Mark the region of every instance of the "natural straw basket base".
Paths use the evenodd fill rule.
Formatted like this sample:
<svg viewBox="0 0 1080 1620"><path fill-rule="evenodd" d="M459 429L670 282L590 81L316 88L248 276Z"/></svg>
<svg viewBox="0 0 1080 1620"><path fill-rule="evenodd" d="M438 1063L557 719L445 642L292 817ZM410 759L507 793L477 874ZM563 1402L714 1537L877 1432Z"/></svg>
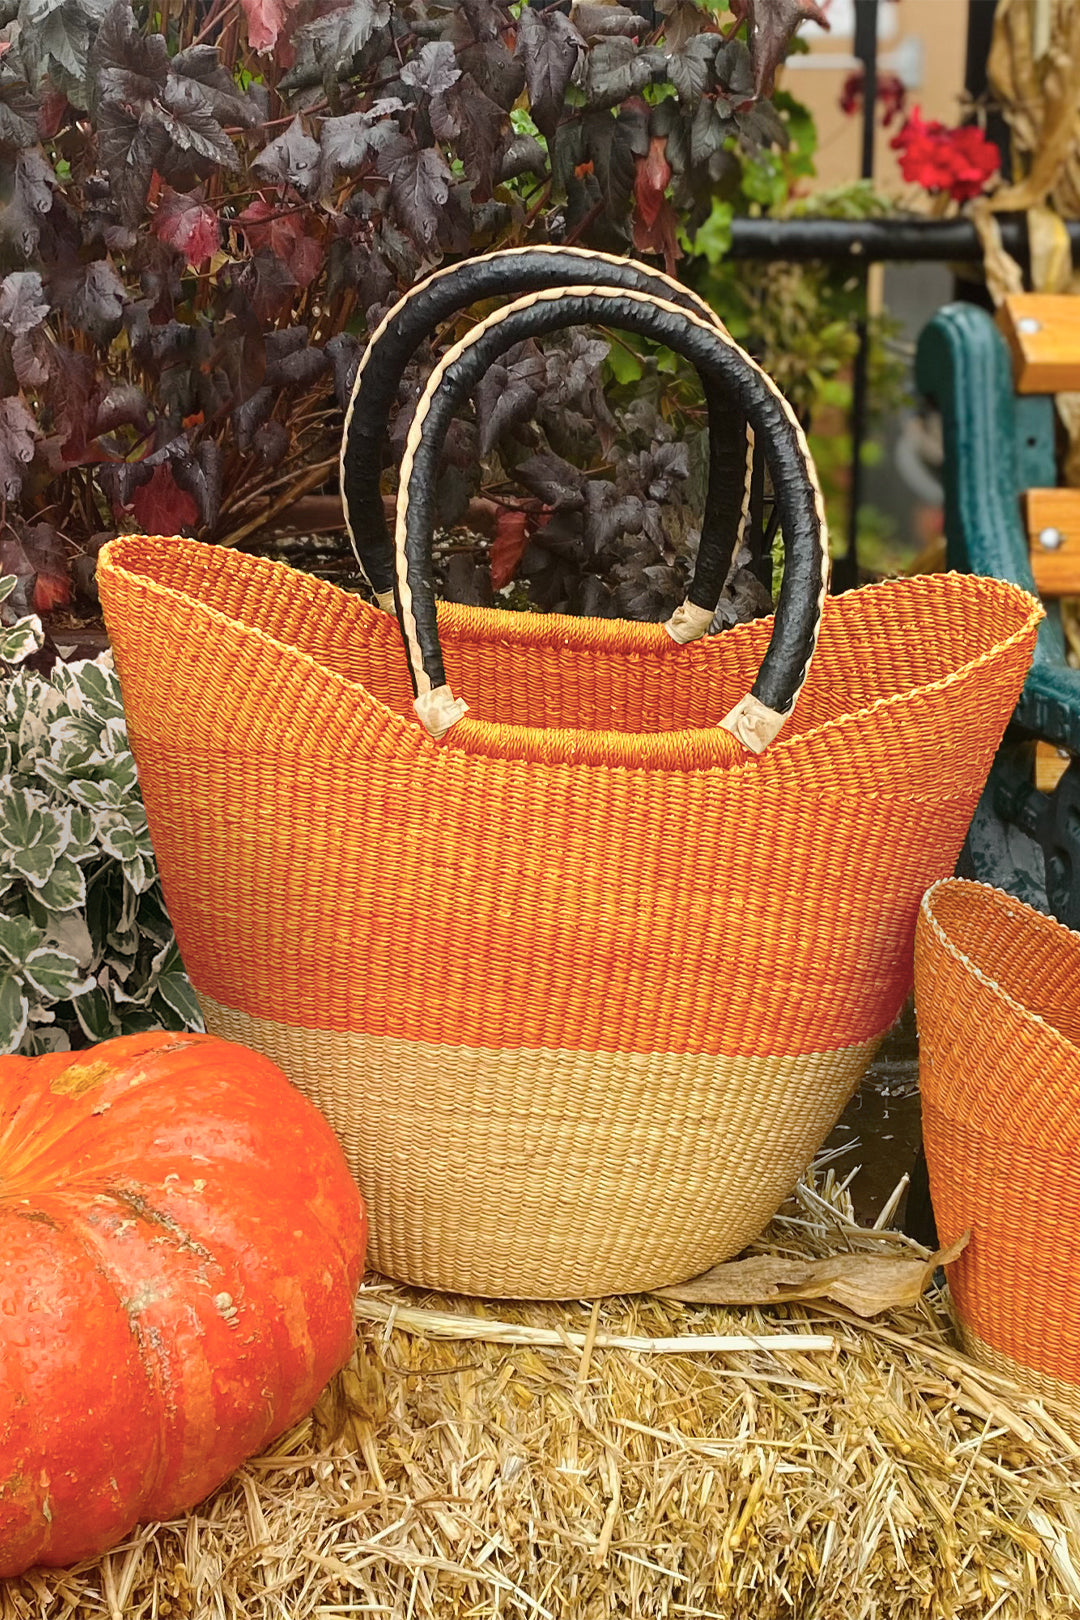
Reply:
<svg viewBox="0 0 1080 1620"><path fill-rule="evenodd" d="M834 1052L778 1058L453 1048L373 1036L298 1028L226 1007L201 993L200 1003L211 1032L264 1052L317 1104L335 1130L368 1204L371 1266L382 1273L434 1289L494 1297L565 1298L632 1292L683 1280L731 1256L760 1232L828 1133L874 1053L877 1039ZM722 1195L716 1181L716 1151L731 1165L729 1186ZM748 1111L745 1098L766 1093L776 1098L770 1110ZM409 1191L387 1168L402 1163ZM498 1246L492 1244L493 1200L498 1210Z"/></svg>

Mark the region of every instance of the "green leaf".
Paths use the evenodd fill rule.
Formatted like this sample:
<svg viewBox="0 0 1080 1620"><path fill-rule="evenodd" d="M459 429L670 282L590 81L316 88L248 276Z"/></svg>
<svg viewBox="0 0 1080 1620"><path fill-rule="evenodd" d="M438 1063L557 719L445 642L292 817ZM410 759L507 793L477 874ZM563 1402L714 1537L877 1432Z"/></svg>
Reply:
<svg viewBox="0 0 1080 1620"><path fill-rule="evenodd" d="M205 1027L198 1001L191 984L184 973L161 975L157 983L155 999L151 1005L157 1010L165 1027L177 1027L202 1031ZM174 1025L174 1018L179 1021L179 1025Z"/></svg>
<svg viewBox="0 0 1080 1620"><path fill-rule="evenodd" d="M38 887L37 896L42 905L55 912L70 912L85 905L86 893L85 878L81 867L66 854L59 857L45 882Z"/></svg>
<svg viewBox="0 0 1080 1620"><path fill-rule="evenodd" d="M76 802L85 806L92 810L118 810L124 807L124 795L119 784L108 779L100 782L87 780L71 782L69 788L70 795Z"/></svg>
<svg viewBox="0 0 1080 1620"><path fill-rule="evenodd" d="M44 842L25 850L9 852L8 858L12 867L38 890L48 881L55 866L58 856L56 845Z"/></svg>
<svg viewBox="0 0 1080 1620"><path fill-rule="evenodd" d="M120 1021L114 1016L110 999L100 986L96 986L73 998L72 1005L79 1024L89 1040L96 1043L108 1040L120 1032Z"/></svg>
<svg viewBox="0 0 1080 1620"><path fill-rule="evenodd" d="M47 924L47 942L74 958L82 969L90 968L94 958L94 946L84 918L76 912L51 917Z"/></svg>
<svg viewBox="0 0 1080 1620"><path fill-rule="evenodd" d="M644 367L640 358L628 347L618 342L613 342L606 360L615 379L619 384L626 385L639 381L644 374Z"/></svg>
<svg viewBox="0 0 1080 1620"><path fill-rule="evenodd" d="M31 953L40 946L44 936L44 931L32 923L28 918L20 916L0 916L0 954L17 967L21 968Z"/></svg>
<svg viewBox="0 0 1080 1620"><path fill-rule="evenodd" d="M180 1019L183 1028L204 1029L204 1024L197 998L184 969L178 948L173 940L153 957L151 969L156 992L170 1012Z"/></svg>
<svg viewBox="0 0 1080 1620"><path fill-rule="evenodd" d="M731 203L715 200L708 217L693 237L685 238L682 244L693 257L704 257L711 266L715 267L725 258L730 249L733 212Z"/></svg>
<svg viewBox="0 0 1080 1620"><path fill-rule="evenodd" d="M7 1054L16 1052L27 1028L29 1011L29 1003L18 980L9 974L0 975L0 1052Z"/></svg>
<svg viewBox="0 0 1080 1620"><path fill-rule="evenodd" d="M139 841L128 822L118 816L103 817L100 829L100 842L104 851L123 863L134 862L142 853Z"/></svg>
<svg viewBox="0 0 1080 1620"><path fill-rule="evenodd" d="M40 649L44 643L44 633L41 621L35 614L18 620L13 626L0 630L0 660L10 665L17 664Z"/></svg>
<svg viewBox="0 0 1080 1620"><path fill-rule="evenodd" d="M44 796L32 790L21 788L9 793L0 811L0 845L8 849L8 864L37 886L45 882L67 841L68 827L64 813L50 806Z"/></svg>
<svg viewBox="0 0 1080 1620"><path fill-rule="evenodd" d="M0 603L9 597L16 587L18 583L18 577L15 575L4 575L0 577Z"/></svg>
<svg viewBox="0 0 1080 1620"><path fill-rule="evenodd" d="M117 678L113 669L104 667L98 660L85 660L67 667L73 678L79 708L104 723L122 712Z"/></svg>
<svg viewBox="0 0 1080 1620"><path fill-rule="evenodd" d="M69 838L65 853L70 859L81 862L99 855L96 820L90 811L80 807L74 807L71 811L71 817Z"/></svg>
<svg viewBox="0 0 1080 1620"><path fill-rule="evenodd" d="M54 1001L64 1000L84 993L94 986L94 980L83 975L77 962L65 953L48 947L43 947L29 953L24 964L25 978L45 996Z"/></svg>

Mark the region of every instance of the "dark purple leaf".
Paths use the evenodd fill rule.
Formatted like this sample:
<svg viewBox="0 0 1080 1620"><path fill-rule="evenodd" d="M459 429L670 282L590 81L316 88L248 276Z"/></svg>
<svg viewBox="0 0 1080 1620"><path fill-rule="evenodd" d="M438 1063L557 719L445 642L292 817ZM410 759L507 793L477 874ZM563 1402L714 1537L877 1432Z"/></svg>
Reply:
<svg viewBox="0 0 1080 1620"><path fill-rule="evenodd" d="M109 176L113 195L122 220L130 225L138 225L144 217L150 182L154 169L163 161L168 145L168 137L149 109L140 120L118 103L107 102L99 109L97 143L100 160Z"/></svg>
<svg viewBox="0 0 1080 1620"><path fill-rule="evenodd" d="M90 435L89 431L96 419L98 402L103 392L98 382L96 365L89 355L76 353L60 344L53 346L50 356L50 374L45 389L46 399L56 423L64 435L61 451L64 460L69 463L79 462L86 453Z"/></svg>
<svg viewBox="0 0 1080 1620"><path fill-rule="evenodd" d="M386 27L390 18L390 0L346 0L345 4L334 7L300 29L295 37L298 46L311 52L319 63L328 67L336 67L348 62L367 45L376 30Z"/></svg>
<svg viewBox="0 0 1080 1620"><path fill-rule="evenodd" d="M542 452L517 464L514 470L517 479L546 505L559 509L580 509L584 504L583 488L585 481L583 473L569 462L548 452Z"/></svg>
<svg viewBox="0 0 1080 1620"><path fill-rule="evenodd" d="M306 325L296 325L267 333L265 338L266 370L265 380L268 385L272 385L280 381L280 367L286 359L304 349L308 342L309 330Z"/></svg>
<svg viewBox="0 0 1080 1620"><path fill-rule="evenodd" d="M97 482L109 501L114 516L120 521L126 509L130 508L135 489L149 481L153 474L153 466L144 462L116 462L101 464L96 469Z"/></svg>
<svg viewBox="0 0 1080 1620"><path fill-rule="evenodd" d="M229 295L229 306L225 315L216 325L211 360L213 366L222 370L226 377L231 407L248 399L265 383L266 353L262 328L248 300L240 292Z"/></svg>
<svg viewBox="0 0 1080 1620"><path fill-rule="evenodd" d="M735 113L741 144L747 149L753 151L774 146L787 149L790 144L789 132L770 101L757 101L749 109Z"/></svg>
<svg viewBox="0 0 1080 1620"><path fill-rule="evenodd" d="M649 141L646 115L630 110L622 109L616 118L605 112L596 113L590 109L582 119L586 152L593 163L593 170L606 215L613 221L620 221L628 214L636 176L635 158L647 154Z"/></svg>
<svg viewBox="0 0 1080 1620"><path fill-rule="evenodd" d="M359 363L359 342L351 333L339 332L326 343L324 351L333 368L335 394L339 407L343 410L347 407L355 380Z"/></svg>
<svg viewBox="0 0 1080 1620"><path fill-rule="evenodd" d="M161 34L144 34L139 27L128 0L117 0L106 13L90 53L90 80L93 109L101 102L112 102L124 107L136 118L164 89L169 73L169 57L166 42Z"/></svg>
<svg viewBox="0 0 1080 1620"><path fill-rule="evenodd" d="M477 388L475 395L477 418L480 429L480 448L485 455L495 447L502 435L521 423L534 417L544 381L546 367L543 355L530 345L530 352L513 362L507 358L491 367Z"/></svg>
<svg viewBox="0 0 1080 1620"><path fill-rule="evenodd" d="M148 431L150 423L148 402L142 389L133 383L120 383L111 388L99 406L93 430L94 437L113 432L119 426L133 426L140 435Z"/></svg>
<svg viewBox="0 0 1080 1620"><path fill-rule="evenodd" d="M667 77L667 60L663 52L649 48L639 48L634 41L623 37L603 41L588 52L584 90L589 108L602 109L613 107L638 94L656 79Z"/></svg>
<svg viewBox="0 0 1080 1620"><path fill-rule="evenodd" d="M355 112L344 116L324 119L321 126L319 139L320 159L319 193L324 196L338 175L355 173L365 163L372 149L370 121L365 113Z"/></svg>
<svg viewBox="0 0 1080 1620"><path fill-rule="evenodd" d="M15 83L0 83L0 144L17 148L31 147L38 144L39 136L36 124L36 116L39 104L36 98L27 92L25 82L21 78Z"/></svg>
<svg viewBox="0 0 1080 1620"><path fill-rule="evenodd" d="M668 62L668 76L682 100L695 103L713 86L714 74L714 63L720 41L717 35L699 34L688 40L682 48L671 53Z"/></svg>
<svg viewBox="0 0 1080 1620"><path fill-rule="evenodd" d="M8 243L20 259L29 259L37 252L43 216L49 213L53 205L53 191L56 184L56 173L39 149L20 149L8 171L9 178L4 190L8 199L0 211L0 243Z"/></svg>
<svg viewBox="0 0 1080 1620"><path fill-rule="evenodd" d="M0 284L0 327L17 336L25 335L43 322L49 314L50 305L45 296L41 276L37 271L16 271L6 276Z"/></svg>
<svg viewBox="0 0 1080 1620"><path fill-rule="evenodd" d="M702 99L695 113L690 136L690 159L695 168L707 163L714 155L722 150L724 143L733 132L733 127L730 108L721 100Z"/></svg>
<svg viewBox="0 0 1080 1620"><path fill-rule="evenodd" d="M202 87L193 79L170 75L161 99L155 108L157 118L170 145L168 170L183 169L185 163L195 166L199 171L221 167L232 170L239 168L239 161L232 141L215 118L210 101Z"/></svg>
<svg viewBox="0 0 1080 1620"><path fill-rule="evenodd" d="M5 499L14 499L19 495L25 471L34 457L36 440L38 436L36 423L24 402L18 397L0 398L0 495Z"/></svg>
<svg viewBox="0 0 1080 1620"><path fill-rule="evenodd" d="M220 446L212 440L204 438L192 452L185 440L174 446L168 462L177 487L191 497L197 507L199 524L210 532L216 523L220 507L223 457Z"/></svg>
<svg viewBox="0 0 1080 1620"><path fill-rule="evenodd" d="M538 12L530 7L524 7L519 19L517 49L524 63L533 120L542 132L550 138L565 107L565 94L581 51L585 49L585 42L566 16L558 11Z"/></svg>
<svg viewBox="0 0 1080 1620"><path fill-rule="evenodd" d="M664 41L668 49L679 49L692 37L700 32L702 25L702 12L695 0L655 0L655 10L664 16Z"/></svg>
<svg viewBox="0 0 1080 1620"><path fill-rule="evenodd" d="M646 19L627 7L617 4L595 3L574 4L571 13L571 20L583 37L590 42L596 39L621 35L631 37L647 34L650 30Z"/></svg>
<svg viewBox="0 0 1080 1620"><path fill-rule="evenodd" d="M318 188L320 156L319 144L306 133L298 114L283 134L266 146L254 161L253 168L260 178L268 182L294 186L304 196L314 193Z"/></svg>
<svg viewBox="0 0 1080 1620"><path fill-rule="evenodd" d="M547 154L544 148L534 137L527 135L515 135L506 144L497 164L497 177L501 183L529 172L542 177L547 171Z"/></svg>
<svg viewBox="0 0 1080 1620"><path fill-rule="evenodd" d="M405 155L411 149L391 113L401 108L401 102L390 100L382 104L385 110L377 119L368 113L357 112L340 117L323 119L319 141L320 156L319 193L324 195L339 174L353 174L369 161L383 165Z"/></svg>
<svg viewBox="0 0 1080 1620"><path fill-rule="evenodd" d="M330 368L330 363L323 350L316 346L307 346L281 361L276 374L281 386L300 388L305 388L328 372Z"/></svg>
<svg viewBox="0 0 1080 1620"><path fill-rule="evenodd" d="M400 222L422 249L431 249L438 235L441 211L448 199L452 175L440 153L434 148L413 151L396 161L391 171L391 203Z"/></svg>
<svg viewBox="0 0 1080 1620"><path fill-rule="evenodd" d="M469 75L464 75L448 92L440 94L432 100L430 112L433 129L440 140L454 141L469 180L472 199L480 203L491 198L495 177L495 160L506 130L507 118L502 109L482 92Z"/></svg>
<svg viewBox="0 0 1080 1620"><path fill-rule="evenodd" d="M238 446L242 451L250 448L256 432L269 417L278 397L275 389L265 386L260 388L233 410L231 420Z"/></svg>
<svg viewBox="0 0 1080 1620"><path fill-rule="evenodd" d="M254 312L260 321L272 321L293 303L299 290L297 282L285 262L269 249L262 249L244 266L241 283L250 298Z"/></svg>
<svg viewBox="0 0 1080 1620"><path fill-rule="evenodd" d="M254 450L268 470L279 465L289 450L291 440L288 430L282 423L272 420L263 424L255 433L252 443Z"/></svg>
<svg viewBox="0 0 1080 1620"><path fill-rule="evenodd" d="M745 44L740 40L728 40L720 43L716 50L715 67L717 82L728 99L737 103L749 100L754 94L754 77L751 56Z"/></svg>
<svg viewBox="0 0 1080 1620"><path fill-rule="evenodd" d="M100 345L108 344L121 329L126 295L123 284L108 260L94 260L72 279L64 278L55 284L55 295L73 325Z"/></svg>
<svg viewBox="0 0 1080 1620"><path fill-rule="evenodd" d="M457 51L457 62L463 73L468 73L488 97L507 112L515 106L525 86L526 78L523 62L511 53L501 36L483 43L467 45Z"/></svg>
<svg viewBox="0 0 1080 1620"><path fill-rule="evenodd" d="M461 77L461 71L458 67L453 45L445 40L427 42L420 50L402 69L400 75L402 82L433 97L445 92Z"/></svg>
<svg viewBox="0 0 1080 1620"><path fill-rule="evenodd" d="M222 124L245 127L256 127L261 121L260 113L248 94L240 94L234 81L220 59L218 47L208 45L194 45L176 54L171 61L171 70L174 74L197 82L215 119Z"/></svg>
<svg viewBox="0 0 1080 1620"><path fill-rule="evenodd" d="M501 29L507 19L497 0L462 0L454 8L456 29L460 34L462 42L493 42L499 39Z"/></svg>
<svg viewBox="0 0 1080 1620"><path fill-rule="evenodd" d="M43 328L38 326L29 333L13 337L11 347L12 364L19 387L26 389L41 388L49 379L51 346Z"/></svg>
<svg viewBox="0 0 1080 1620"><path fill-rule="evenodd" d="M470 552L453 552L447 565L446 596L450 601L469 606L488 607L492 605L494 597L490 572L486 564L478 561Z"/></svg>
<svg viewBox="0 0 1080 1620"><path fill-rule="evenodd" d="M828 29L828 17L816 0L736 0L733 10L738 18L745 18L754 70L754 91L759 98L771 94L777 68L784 59L791 40L801 23L811 20Z"/></svg>

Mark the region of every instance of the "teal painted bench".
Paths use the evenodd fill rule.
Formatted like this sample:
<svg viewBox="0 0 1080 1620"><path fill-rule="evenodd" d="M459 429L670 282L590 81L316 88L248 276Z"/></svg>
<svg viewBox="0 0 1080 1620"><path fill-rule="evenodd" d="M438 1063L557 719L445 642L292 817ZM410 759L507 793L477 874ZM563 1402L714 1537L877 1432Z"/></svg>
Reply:
<svg viewBox="0 0 1080 1620"><path fill-rule="evenodd" d="M1024 492L1052 490L1057 483L1054 400L1050 393L1016 392L1013 352L992 316L974 305L955 303L942 308L922 332L917 351L916 376L919 389L940 409L943 426L947 564L951 569L1008 579L1035 593L1032 547L1023 507ZM1059 607L1043 590L1048 619L1042 625L1032 669L976 812L960 862L959 872L1004 889L1080 930L1080 671L1068 667ZM1039 741L1066 752L1070 763L1050 793L1035 786L1035 752ZM1016 370L1025 389L1055 376L1053 367L1026 371L1018 351ZM1066 538L1055 529L1042 529L1042 544L1061 548ZM1012 325L1038 332L1040 323L1029 316ZM1070 317L1080 313L1080 300L1068 300ZM1080 366L1070 386L1080 388Z"/></svg>

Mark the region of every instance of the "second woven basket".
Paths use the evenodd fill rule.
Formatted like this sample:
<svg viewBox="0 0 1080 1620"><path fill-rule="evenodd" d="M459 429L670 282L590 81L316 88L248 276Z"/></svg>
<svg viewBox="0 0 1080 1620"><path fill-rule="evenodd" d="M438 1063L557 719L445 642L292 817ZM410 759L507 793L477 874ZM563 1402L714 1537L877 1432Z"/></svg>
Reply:
<svg viewBox="0 0 1080 1620"><path fill-rule="evenodd" d="M916 937L916 986L924 1139L935 1215L941 1242L948 1245L970 1230L970 1243L947 1272L965 1346L977 1358L1080 1411L1080 936L1000 890L962 880L947 880L931 889L922 903Z"/></svg>

